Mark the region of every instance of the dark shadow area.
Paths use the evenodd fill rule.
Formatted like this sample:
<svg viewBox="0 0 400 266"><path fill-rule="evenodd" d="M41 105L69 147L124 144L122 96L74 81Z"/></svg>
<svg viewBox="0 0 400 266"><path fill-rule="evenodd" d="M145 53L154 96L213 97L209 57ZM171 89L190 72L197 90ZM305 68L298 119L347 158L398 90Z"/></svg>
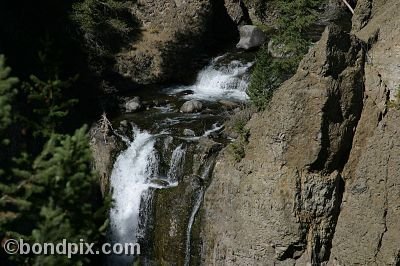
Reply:
<svg viewBox="0 0 400 266"><path fill-rule="evenodd" d="M164 60L161 67L166 74L172 78L166 82L171 83L193 83L198 71L206 65L211 57L218 55L225 51L234 47L239 38L237 27L228 14L223 1L212 1L212 5L210 9L212 13L204 17L208 18L203 22L205 31L200 34L188 33L178 33L174 42L166 45L162 51Z"/></svg>
<svg viewBox="0 0 400 266"><path fill-rule="evenodd" d="M92 14L88 14L81 20L94 25L90 30L78 21L74 20L72 14L77 12L73 5L84 1L64 1L42 0L37 1L21 0L16 1L10 0L2 0L0 4L0 54L4 54L7 59L7 63L13 70L12 75L23 81L28 81L31 74L42 80L67 80L72 77L78 77L70 88L62 92L65 99L74 98L80 100L70 111L70 115L65 118L63 130L69 131L85 123L91 122L105 109L107 104L104 100L103 93L109 89L102 76L108 74L113 64L113 55L140 36L138 21L132 16L127 8L121 8L117 10L108 11L102 7L100 17L98 10ZM111 18L117 18L125 23L118 32L111 23L121 26ZM110 21L94 21L110 17ZM107 97L107 101L114 101ZM89 20L93 19L93 23Z"/></svg>

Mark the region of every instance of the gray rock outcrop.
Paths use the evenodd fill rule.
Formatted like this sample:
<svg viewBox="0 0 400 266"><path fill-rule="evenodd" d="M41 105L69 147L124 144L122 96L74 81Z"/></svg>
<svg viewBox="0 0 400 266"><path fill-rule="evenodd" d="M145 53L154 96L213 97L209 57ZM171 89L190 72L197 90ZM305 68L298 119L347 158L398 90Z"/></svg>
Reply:
<svg viewBox="0 0 400 266"><path fill-rule="evenodd" d="M398 32L400 25L398 18L400 14L400 1L372 1L369 20L360 31L355 30L355 34L369 44L368 59L369 63L365 68L365 84L364 109L356 131L354 140L348 162L343 170L343 174L346 184L342 207L335 233L330 261L331 265L399 265L400 261L400 190L400 156L399 152L400 134L400 111L389 104L397 90L400 83L400 68L398 64L400 60L400 36ZM359 1L358 5L364 6L363 1Z"/></svg>
<svg viewBox="0 0 400 266"><path fill-rule="evenodd" d="M240 40L236 47L239 48L247 50L253 48L259 47L259 46L263 45L266 40L266 35L262 30L255 26L251 25L244 25L239 28L240 36Z"/></svg>

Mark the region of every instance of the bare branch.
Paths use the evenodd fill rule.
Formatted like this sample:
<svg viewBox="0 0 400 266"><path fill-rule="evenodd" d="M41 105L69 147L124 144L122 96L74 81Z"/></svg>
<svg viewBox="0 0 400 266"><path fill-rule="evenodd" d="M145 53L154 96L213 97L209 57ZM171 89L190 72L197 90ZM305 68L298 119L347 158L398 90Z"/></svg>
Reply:
<svg viewBox="0 0 400 266"><path fill-rule="evenodd" d="M106 138L111 128L111 130L113 130L111 122L108 119L105 112L102 115L100 120L99 121L100 130L103 135L103 138L106 145L107 143L107 142Z"/></svg>
<svg viewBox="0 0 400 266"><path fill-rule="evenodd" d="M352 14L354 15L354 10L351 6L346 0L342 0L349 9Z"/></svg>

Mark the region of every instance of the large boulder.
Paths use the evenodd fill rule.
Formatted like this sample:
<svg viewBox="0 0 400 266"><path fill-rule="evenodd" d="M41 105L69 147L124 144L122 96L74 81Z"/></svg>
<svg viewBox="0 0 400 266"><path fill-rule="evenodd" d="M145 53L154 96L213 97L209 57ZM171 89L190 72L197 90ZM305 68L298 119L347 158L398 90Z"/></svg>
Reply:
<svg viewBox="0 0 400 266"><path fill-rule="evenodd" d="M200 111L203 107L202 103L199 101L195 100L191 100L186 102L185 102L180 109L180 112L185 113L192 113Z"/></svg>
<svg viewBox="0 0 400 266"><path fill-rule="evenodd" d="M240 30L240 40L238 44L236 46L237 48L246 49L246 50L257 47L263 45L266 40L266 35L262 30L255 26L251 25L246 25L241 27L240 26L239 32Z"/></svg>

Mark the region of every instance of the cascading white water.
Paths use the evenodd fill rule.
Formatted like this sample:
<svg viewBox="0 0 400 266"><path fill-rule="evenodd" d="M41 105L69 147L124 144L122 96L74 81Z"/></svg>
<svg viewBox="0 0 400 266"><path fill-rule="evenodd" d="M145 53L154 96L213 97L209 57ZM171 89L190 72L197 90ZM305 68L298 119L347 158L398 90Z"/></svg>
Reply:
<svg viewBox="0 0 400 266"><path fill-rule="evenodd" d="M218 131L224 128L224 126L222 125L217 124L219 123L214 123L212 126L212 128L208 130L206 130L204 134L202 135L206 137L212 134L213 133Z"/></svg>
<svg viewBox="0 0 400 266"><path fill-rule="evenodd" d="M117 157L111 176L111 182L113 205L110 211L111 235L112 242L117 243L136 243L139 237L143 237L143 228L139 228L139 216L141 209L141 203L149 201L150 197L149 188L166 188L176 186L178 183L179 175L182 174L186 150L182 144L175 148L171 156L170 166L167 175L167 180L159 177L159 167L160 159L155 148L156 138L162 135L152 135L145 131L141 131L135 127L133 129L134 134L133 141L129 143L129 147ZM132 262L133 257L125 256L113 256L110 260L109 265L127 265ZM156 182L158 180L164 180L163 186Z"/></svg>
<svg viewBox="0 0 400 266"><path fill-rule="evenodd" d="M226 65L219 65L218 62L224 56L213 59L209 65L200 72L194 85L188 86L180 86L172 90L172 93L176 93L188 90L194 92L184 97L190 99L210 100L227 99L238 100L243 101L248 99L246 92L248 84L248 72L253 63L245 63L235 60Z"/></svg>
<svg viewBox="0 0 400 266"><path fill-rule="evenodd" d="M158 174L158 158L154 147L155 141L154 136L144 131L142 132L135 128L134 131L134 140L127 149L119 155L115 163L111 176L111 185L113 193L113 206L110 212L110 216L112 240L119 243L133 243L137 242L137 234L139 219L140 204L143 193L151 187L149 180Z"/></svg>
<svg viewBox="0 0 400 266"><path fill-rule="evenodd" d="M185 148L184 149L182 144L181 143L173 152L171 158L169 169L167 175L167 176L169 183L177 183L180 176L182 175L183 171L183 165L184 165L186 149Z"/></svg>
<svg viewBox="0 0 400 266"><path fill-rule="evenodd" d="M191 248L190 250L191 240L191 234L192 228L196 215L200 208L201 204L203 200L204 195L204 191L205 190L201 189L197 196L195 204L192 211L191 215L189 219L186 235L186 250L184 266L189 266L190 262Z"/></svg>
<svg viewBox="0 0 400 266"><path fill-rule="evenodd" d="M146 220L151 211L152 192L151 188L166 188L178 185L178 182L183 174L187 147L194 144L201 136L190 137L172 136L169 129L154 135L134 127L134 136L133 141L120 136L128 145L127 149L119 155L114 165L111 177L114 204L110 212L111 232L111 240L116 243L134 243L144 239L146 230L146 223L151 220ZM239 61L232 61L228 63L220 63L227 58L223 56L213 60L210 64L199 73L196 83L190 86L181 86L167 89L167 93L174 94L187 90L194 92L183 97L190 99L198 99L208 101L217 101L223 99L238 101L247 100L248 72L253 63L243 63ZM188 222L186 234L186 250L185 265L189 265L190 259L191 232L196 215L200 208L204 195L204 187L201 187L196 193L194 205ZM165 115L159 124L163 128L171 128L183 123L188 119L188 115L179 116L172 104L157 108L160 113ZM174 140L182 140L182 144L178 145L172 152L168 170L164 168L165 162L160 163L161 155L171 151ZM111 265L132 265L132 257L110 257ZM205 131L202 137L208 137L224 128L220 123L214 123L211 129ZM204 167L200 178L206 180L212 168L212 161ZM160 138L165 138L163 147L155 144L159 143ZM191 119L198 119L198 115L194 115ZM157 151L155 146L165 149ZM169 114L176 112L173 116Z"/></svg>

